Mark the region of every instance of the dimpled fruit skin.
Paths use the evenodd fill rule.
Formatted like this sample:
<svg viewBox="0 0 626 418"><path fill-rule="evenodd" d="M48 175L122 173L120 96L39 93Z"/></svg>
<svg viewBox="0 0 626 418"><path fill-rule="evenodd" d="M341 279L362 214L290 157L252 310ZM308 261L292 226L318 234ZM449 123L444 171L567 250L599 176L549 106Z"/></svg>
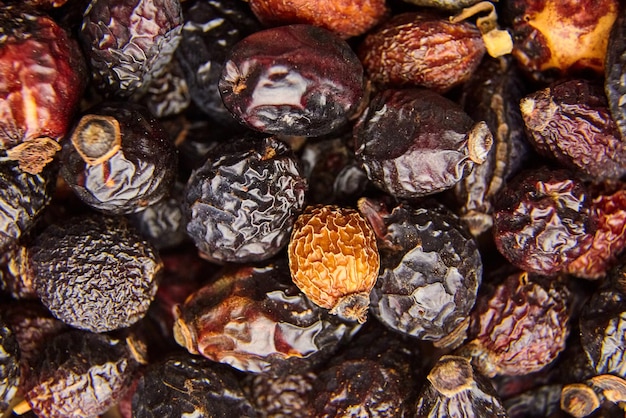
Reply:
<svg viewBox="0 0 626 418"><path fill-rule="evenodd" d="M246 399L235 374L227 367L197 356L181 355L172 355L161 361L150 366L140 379L132 400L132 417L137 418L186 417L196 416L213 417L255 417L256 413L250 402Z"/></svg>
<svg viewBox="0 0 626 418"><path fill-rule="evenodd" d="M227 58L219 84L220 94L225 105L239 121L251 128L265 133L295 136L321 136L332 132L346 125L363 97L364 91L363 68L357 56L346 42L329 31L309 25L301 24L285 26L259 31L245 38L234 46Z"/></svg>
<svg viewBox="0 0 626 418"><path fill-rule="evenodd" d="M95 332L104 332L128 326L136 322L144 316L155 294L162 265L158 253L131 228L123 218L90 216L69 219L62 224L53 224L40 233L29 250L28 260L30 273L33 277L35 289L42 302L57 318L74 327Z"/></svg>
<svg viewBox="0 0 626 418"><path fill-rule="evenodd" d="M58 335L47 344L38 363L35 367L34 386L24 396L37 416L51 418L84 417L94 417L105 412L115 403L129 383L135 364L124 341L115 339L106 334L99 334L73 330Z"/></svg>
<svg viewBox="0 0 626 418"><path fill-rule="evenodd" d="M373 230L364 218L355 209L327 205L309 207L296 221L288 248L290 269L293 281L315 304L327 309L333 309L342 297L358 293L369 293L374 285L378 274L380 259Z"/></svg>
<svg viewBox="0 0 626 418"><path fill-rule="evenodd" d="M287 145L274 138L242 138L223 146L219 146L208 155L205 164L193 173L187 184L185 209L188 217L187 231L204 257L215 262L250 262L268 259L279 251L287 244L293 223L303 206L307 186L296 158Z"/></svg>

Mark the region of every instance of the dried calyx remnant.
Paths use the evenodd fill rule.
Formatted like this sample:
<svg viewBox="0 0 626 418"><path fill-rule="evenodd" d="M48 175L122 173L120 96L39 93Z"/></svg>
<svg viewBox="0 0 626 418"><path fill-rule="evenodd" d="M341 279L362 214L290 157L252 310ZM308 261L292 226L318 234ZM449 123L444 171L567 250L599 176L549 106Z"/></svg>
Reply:
<svg viewBox="0 0 626 418"><path fill-rule="evenodd" d="M110 116L89 114L82 117L71 138L72 143L79 154L88 165L97 165L107 160L121 148L121 134L119 122L114 117Z"/></svg>

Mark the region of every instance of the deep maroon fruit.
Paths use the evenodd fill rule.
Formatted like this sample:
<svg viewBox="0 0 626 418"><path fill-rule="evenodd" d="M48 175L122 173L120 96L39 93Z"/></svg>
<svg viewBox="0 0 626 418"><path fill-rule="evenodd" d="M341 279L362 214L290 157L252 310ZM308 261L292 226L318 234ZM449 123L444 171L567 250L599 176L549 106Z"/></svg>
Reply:
<svg viewBox="0 0 626 418"><path fill-rule="evenodd" d="M156 292L162 264L158 254L123 218L91 215L72 218L49 226L37 236L28 251L28 262L35 289L42 302L57 318L74 327L95 332L103 332L129 326L138 321L145 315Z"/></svg>
<svg viewBox="0 0 626 418"><path fill-rule="evenodd" d="M347 43L329 31L309 25L301 24L280 27L257 32L247 37L235 45L228 56L219 84L220 92L225 105L241 122L251 128L265 133L296 136L320 136L335 131L347 123L362 99L364 92L363 68L358 58Z"/></svg>
<svg viewBox="0 0 626 418"><path fill-rule="evenodd" d="M71 132L71 136L63 145L60 174L80 199L92 208L111 215L126 214L140 211L164 198L170 191L175 179L178 160L174 144L157 119L150 114L143 106L126 102L110 102L99 105L83 115Z"/></svg>
<svg viewBox="0 0 626 418"><path fill-rule="evenodd" d="M554 170L543 167L518 173L504 188L495 203L493 232L496 245L501 254L514 265L523 270L552 276L562 270L590 247L597 227L592 207L592 200L584 184L569 170Z"/></svg>
<svg viewBox="0 0 626 418"><path fill-rule="evenodd" d="M302 175L298 159L286 144L273 137L265 138L243 137L217 147L208 154L204 165L192 173L187 185L184 207L187 217L187 233L194 241L202 256L209 260L220 263L229 262L253 262L268 259L276 254L287 245L293 224L303 207L307 184Z"/></svg>
<svg viewBox="0 0 626 418"><path fill-rule="evenodd" d="M433 194L451 188L472 170L474 166L485 161L492 144L493 137L485 122L476 123L454 102L432 91L424 89L389 89L375 95L354 127L355 153L373 184L397 198L413 198Z"/></svg>
<svg viewBox="0 0 626 418"><path fill-rule="evenodd" d="M232 369L200 357L184 353L169 356L165 359L149 366L140 378L135 392L132 398L132 416L136 418L188 417L256 417L256 413L251 403L246 399L235 374Z"/></svg>
<svg viewBox="0 0 626 418"><path fill-rule="evenodd" d="M17 5L3 5L0 11L0 83L0 150L6 151L10 159L18 161L21 169L36 175L49 163L60 148L58 143L67 132L86 83L85 64L75 41L49 17Z"/></svg>
<svg viewBox="0 0 626 418"><path fill-rule="evenodd" d="M147 88L151 80L162 72L170 61L180 40L183 21L182 10L179 0L92 0L85 11L79 36L92 71L94 85L107 94L123 97L127 97L138 91Z"/></svg>

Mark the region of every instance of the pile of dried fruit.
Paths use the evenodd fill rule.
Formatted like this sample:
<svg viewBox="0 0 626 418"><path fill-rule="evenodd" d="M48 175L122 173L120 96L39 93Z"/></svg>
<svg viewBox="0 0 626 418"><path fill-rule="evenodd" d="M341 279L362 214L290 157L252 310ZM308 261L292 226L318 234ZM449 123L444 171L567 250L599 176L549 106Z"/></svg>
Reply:
<svg viewBox="0 0 626 418"><path fill-rule="evenodd" d="M626 389L626 8L617 0L290 0L0 0L0 416L145 418L150 417L606 417L625 416Z"/></svg>

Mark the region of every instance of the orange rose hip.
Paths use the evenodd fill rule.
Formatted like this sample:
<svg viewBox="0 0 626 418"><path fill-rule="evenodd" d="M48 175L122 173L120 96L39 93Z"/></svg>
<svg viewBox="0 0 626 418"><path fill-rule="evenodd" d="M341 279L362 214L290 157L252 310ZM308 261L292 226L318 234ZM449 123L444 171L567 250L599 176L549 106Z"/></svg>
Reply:
<svg viewBox="0 0 626 418"><path fill-rule="evenodd" d="M369 305L369 294L378 276L380 260L373 229L357 210L329 205L323 206L318 205L307 208L304 213L300 215L295 224L288 247L289 263L292 280L312 302L347 320L355 320L361 323L365 322Z"/></svg>

